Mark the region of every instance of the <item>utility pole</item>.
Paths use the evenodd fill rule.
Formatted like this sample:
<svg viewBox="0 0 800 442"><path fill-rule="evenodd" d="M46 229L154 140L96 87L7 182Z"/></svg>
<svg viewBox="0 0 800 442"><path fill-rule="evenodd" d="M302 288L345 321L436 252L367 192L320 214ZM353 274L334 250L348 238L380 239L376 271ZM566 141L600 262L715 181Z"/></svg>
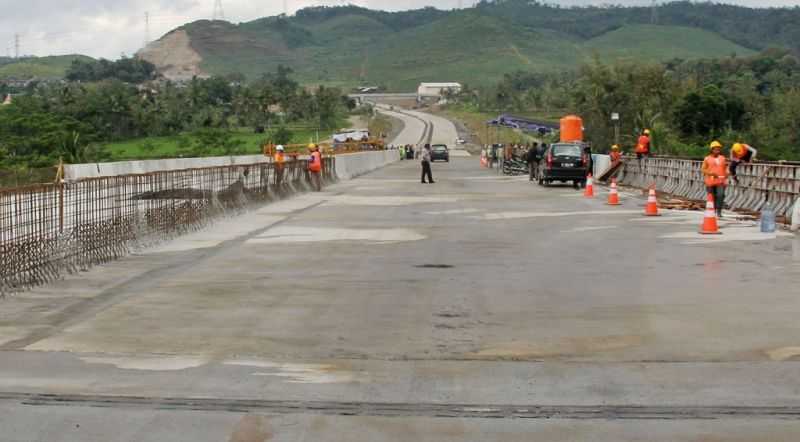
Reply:
<svg viewBox="0 0 800 442"><path fill-rule="evenodd" d="M148 46L150 42L150 17L149 12L145 12L145 30L144 43L144 47Z"/></svg>
<svg viewBox="0 0 800 442"><path fill-rule="evenodd" d="M213 13L212 18L212 20L216 21L217 20L225 20L225 17L223 8L222 4L222 0L215 0Z"/></svg>
<svg viewBox="0 0 800 442"><path fill-rule="evenodd" d="M283 0L283 9L284 15L288 17L289 15L289 9L288 0Z"/></svg>
<svg viewBox="0 0 800 442"><path fill-rule="evenodd" d="M20 36L17 32L14 36L15 57L17 60L20 56Z"/></svg>

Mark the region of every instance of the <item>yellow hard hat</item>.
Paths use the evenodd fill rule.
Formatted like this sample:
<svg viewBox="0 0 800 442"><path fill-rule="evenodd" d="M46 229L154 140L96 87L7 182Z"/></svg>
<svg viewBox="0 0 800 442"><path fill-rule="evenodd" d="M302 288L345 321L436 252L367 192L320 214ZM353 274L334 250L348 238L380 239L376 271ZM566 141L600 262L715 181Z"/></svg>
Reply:
<svg viewBox="0 0 800 442"><path fill-rule="evenodd" d="M740 155L744 153L745 149L745 146L741 143L735 143L732 148L732 150L736 155Z"/></svg>
<svg viewBox="0 0 800 442"><path fill-rule="evenodd" d="M308 146L309 149L315 149L317 147L314 143L310 143Z"/></svg>
<svg viewBox="0 0 800 442"><path fill-rule="evenodd" d="M651 133L649 129L645 129L644 132L645 135L650 135Z"/></svg>
<svg viewBox="0 0 800 442"><path fill-rule="evenodd" d="M619 146L615 144L612 146L612 150L619 150Z"/></svg>
<svg viewBox="0 0 800 442"><path fill-rule="evenodd" d="M710 145L710 147L711 149L716 148L722 148L723 146L721 142L714 140Z"/></svg>

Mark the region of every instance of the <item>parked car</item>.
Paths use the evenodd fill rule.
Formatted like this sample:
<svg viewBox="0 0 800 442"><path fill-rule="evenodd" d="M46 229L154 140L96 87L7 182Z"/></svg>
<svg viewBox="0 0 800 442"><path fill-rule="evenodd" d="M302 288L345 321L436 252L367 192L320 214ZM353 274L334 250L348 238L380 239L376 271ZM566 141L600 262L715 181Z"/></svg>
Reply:
<svg viewBox="0 0 800 442"><path fill-rule="evenodd" d="M466 144L466 140L465 140L461 138L457 138L456 140L456 144L459 145L461 145Z"/></svg>
<svg viewBox="0 0 800 442"><path fill-rule="evenodd" d="M578 188L585 185L588 173L589 161L588 155L584 154L584 144L580 143L557 143L551 145L545 153L543 161L540 161L538 179L538 183L543 186L548 185L555 181L565 183L572 181L574 186Z"/></svg>
<svg viewBox="0 0 800 442"><path fill-rule="evenodd" d="M442 144L431 145L431 161L433 162L438 160L442 160L448 162L449 162L449 151L447 146Z"/></svg>

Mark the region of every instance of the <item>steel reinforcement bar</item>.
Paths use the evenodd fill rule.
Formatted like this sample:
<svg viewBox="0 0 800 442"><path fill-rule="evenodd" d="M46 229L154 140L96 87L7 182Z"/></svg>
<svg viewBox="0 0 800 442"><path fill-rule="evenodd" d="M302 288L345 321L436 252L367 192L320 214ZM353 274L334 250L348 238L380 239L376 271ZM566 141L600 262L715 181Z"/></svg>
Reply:
<svg viewBox="0 0 800 442"><path fill-rule="evenodd" d="M56 184L37 185L0 190L0 296L29 288L52 281L63 275L116 259L128 253L132 247L148 245L200 228L216 217L239 210L253 202L265 202L307 189L310 184L306 160L288 161L282 168L268 162L254 164L191 169L87 179ZM335 181L335 157L326 157L322 179L327 182Z"/></svg>
<svg viewBox="0 0 800 442"><path fill-rule="evenodd" d="M788 216L793 206L800 196L800 166L792 164L772 163L740 164L737 170L738 183L731 179L726 194L726 205L733 209L743 209L759 211L769 202L779 215ZM682 197L699 200L705 199L706 191L701 170L702 161L670 158L650 158L639 160L635 158L625 158L623 167L619 173L620 183L636 187L645 188L655 184L657 190Z"/></svg>

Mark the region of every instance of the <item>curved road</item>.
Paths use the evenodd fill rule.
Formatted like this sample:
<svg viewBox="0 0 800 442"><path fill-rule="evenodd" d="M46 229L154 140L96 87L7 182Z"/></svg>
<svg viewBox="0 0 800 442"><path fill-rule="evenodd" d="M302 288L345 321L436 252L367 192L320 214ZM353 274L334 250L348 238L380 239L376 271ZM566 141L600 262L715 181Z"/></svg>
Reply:
<svg viewBox="0 0 800 442"><path fill-rule="evenodd" d="M392 111L387 105L377 105L376 108L381 113L403 121L406 127L388 144L397 145L404 145L409 144L416 145L420 145L427 127L433 127L433 133L429 141L432 144L445 144L450 148L452 157L463 157L470 156L468 152L454 142L458 137L458 133L454 124L450 121L444 118L423 112L396 108ZM424 142L428 142L426 137Z"/></svg>

